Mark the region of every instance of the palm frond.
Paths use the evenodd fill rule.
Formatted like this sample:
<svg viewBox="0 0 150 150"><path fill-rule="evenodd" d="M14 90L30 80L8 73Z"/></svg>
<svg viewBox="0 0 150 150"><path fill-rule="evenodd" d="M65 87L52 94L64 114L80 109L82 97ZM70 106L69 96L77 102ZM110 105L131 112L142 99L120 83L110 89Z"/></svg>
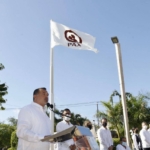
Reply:
<svg viewBox="0 0 150 150"><path fill-rule="evenodd" d="M2 65L0 62L0 70L4 69L3 63Z"/></svg>

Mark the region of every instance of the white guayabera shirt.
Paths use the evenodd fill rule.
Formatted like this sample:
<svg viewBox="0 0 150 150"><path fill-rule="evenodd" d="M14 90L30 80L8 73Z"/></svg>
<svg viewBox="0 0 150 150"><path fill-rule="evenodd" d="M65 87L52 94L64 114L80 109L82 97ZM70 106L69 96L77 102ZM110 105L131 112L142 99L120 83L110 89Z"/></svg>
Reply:
<svg viewBox="0 0 150 150"><path fill-rule="evenodd" d="M138 150L140 149L138 148L143 146L139 144L141 144L142 143L137 143L137 139L136 136L138 136L140 138L138 134L134 133L132 136L133 144L135 149Z"/></svg>
<svg viewBox="0 0 150 150"><path fill-rule="evenodd" d="M101 128L100 126L100 130L99 128L97 132L98 139L100 143L100 150L108 150L109 147L113 145L113 142L110 130L105 128L102 126Z"/></svg>
<svg viewBox="0 0 150 150"><path fill-rule="evenodd" d="M69 146L74 144L74 143L73 139L68 140L63 142L58 142L55 149L58 150L70 150ZM64 120L60 122L59 122L56 127L56 131L59 132L60 132L73 126L70 122L69 124Z"/></svg>
<svg viewBox="0 0 150 150"><path fill-rule="evenodd" d="M50 146L50 143L48 142L42 142L41 139L43 139L45 135L49 135L51 134L50 130L51 124L50 120L46 114L42 106L34 102L29 105L22 108L19 114L18 118L17 131L17 135L19 139L18 146L17 150L49 150Z"/></svg>
<svg viewBox="0 0 150 150"><path fill-rule="evenodd" d="M145 130L147 129L143 129L140 131L140 135L142 142L143 149L144 148L150 148L150 135L149 131Z"/></svg>

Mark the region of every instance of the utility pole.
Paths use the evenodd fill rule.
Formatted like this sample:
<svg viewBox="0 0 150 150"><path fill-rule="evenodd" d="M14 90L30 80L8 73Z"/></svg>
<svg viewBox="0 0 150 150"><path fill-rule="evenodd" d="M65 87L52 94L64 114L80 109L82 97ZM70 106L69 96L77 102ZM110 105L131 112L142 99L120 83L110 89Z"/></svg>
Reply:
<svg viewBox="0 0 150 150"><path fill-rule="evenodd" d="M97 103L97 113L98 115L99 110L98 109L98 101ZM97 115L97 118L98 126L99 128L99 119Z"/></svg>

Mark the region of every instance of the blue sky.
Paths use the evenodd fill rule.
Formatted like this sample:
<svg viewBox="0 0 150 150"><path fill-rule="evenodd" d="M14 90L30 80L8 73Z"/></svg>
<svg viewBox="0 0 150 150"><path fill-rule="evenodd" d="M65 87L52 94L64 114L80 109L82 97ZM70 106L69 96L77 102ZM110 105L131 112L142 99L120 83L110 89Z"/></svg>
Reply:
<svg viewBox="0 0 150 150"><path fill-rule="evenodd" d="M8 108L20 108L32 102L32 96L33 90L39 87L46 87L49 92L50 82L50 19L80 31L88 33L97 38L95 46L99 51L98 55L90 51L68 49L68 48L61 46L54 47L54 92L56 107L61 110L62 109L68 107L75 113L79 113L83 116L93 120L96 109L96 103L89 106L78 105L77 107L71 107L67 106L59 107L59 105L100 101L108 101L111 94L115 89L120 92L115 49L110 38L113 36L118 36L122 49L122 56L126 91L136 95L140 92L149 92L150 88L150 71L149 67L150 63L150 22L149 18L150 14L150 0L128 0L124 1L116 0L102 0L98 1L90 0L31 0L12 0L0 0L0 63L4 64L6 70L0 71L0 79L1 83L4 82L9 86L7 97L6 95L7 102L4 106L7 108L4 112L0 111L0 121L6 121L8 117L17 117L18 109L9 110ZM99 105L99 110L105 110L102 105Z"/></svg>

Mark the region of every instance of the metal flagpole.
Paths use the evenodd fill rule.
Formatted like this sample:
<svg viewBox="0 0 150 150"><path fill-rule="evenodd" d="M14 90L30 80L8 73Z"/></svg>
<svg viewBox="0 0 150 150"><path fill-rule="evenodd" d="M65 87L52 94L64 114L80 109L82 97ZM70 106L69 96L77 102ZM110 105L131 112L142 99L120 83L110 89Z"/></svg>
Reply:
<svg viewBox="0 0 150 150"><path fill-rule="evenodd" d="M120 86L121 94L121 98L123 110L124 121L126 136L128 146L130 146L130 142L129 138L130 140L129 131L128 119L127 108L126 103L125 88L124 82L123 69L122 62L121 49L120 44L117 37L112 37L114 38L111 38L113 43L115 44L116 54L118 69L119 78Z"/></svg>
<svg viewBox="0 0 150 150"><path fill-rule="evenodd" d="M54 107L54 97L53 82L53 48L51 48L50 51L50 105L51 103ZM51 110L50 115L50 119L52 124L51 125L51 133L53 136L54 132L54 114ZM50 150L54 150L54 146L55 145L51 144Z"/></svg>

